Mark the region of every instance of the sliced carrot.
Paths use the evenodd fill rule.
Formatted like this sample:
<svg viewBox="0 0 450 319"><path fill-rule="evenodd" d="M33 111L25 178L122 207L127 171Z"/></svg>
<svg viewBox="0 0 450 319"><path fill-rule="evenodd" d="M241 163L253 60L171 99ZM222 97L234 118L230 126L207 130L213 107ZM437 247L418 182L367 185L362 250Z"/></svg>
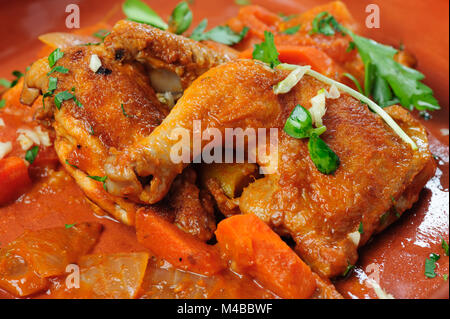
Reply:
<svg viewBox="0 0 450 319"><path fill-rule="evenodd" d="M290 298L301 299L311 297L316 287L316 282L310 269L285 242L262 221L254 215L250 214L246 215L237 215L226 219L219 223L215 234L217 238L219 248L232 262L238 272L243 272L253 277L266 288L283 298Z"/></svg>
<svg viewBox="0 0 450 319"><path fill-rule="evenodd" d="M314 47L308 46L282 45L277 45L277 50L279 54L279 60L283 63L302 65L309 65L316 71L329 77L335 78L337 73L338 74L342 73L341 68L324 52ZM253 48L240 53L240 58L252 59Z"/></svg>
<svg viewBox="0 0 450 319"><path fill-rule="evenodd" d="M14 200L24 192L31 184L31 180L28 174L28 168L23 159L16 157L10 157L0 160L0 205L4 205Z"/></svg>
<svg viewBox="0 0 450 319"><path fill-rule="evenodd" d="M137 238L140 243L152 251L156 256L169 262L175 267L200 274L209 275L215 274L225 268L225 265L221 259L218 250L213 246L208 245L189 234L184 232L174 225L165 219L149 209L139 209L136 215L136 224Z"/></svg>

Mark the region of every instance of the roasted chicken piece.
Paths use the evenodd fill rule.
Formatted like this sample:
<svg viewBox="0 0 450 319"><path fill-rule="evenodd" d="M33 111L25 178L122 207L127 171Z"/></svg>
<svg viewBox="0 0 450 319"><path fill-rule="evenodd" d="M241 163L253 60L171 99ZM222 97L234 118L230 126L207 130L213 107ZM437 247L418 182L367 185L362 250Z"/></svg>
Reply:
<svg viewBox="0 0 450 319"><path fill-rule="evenodd" d="M156 90L162 92L168 91L173 92L179 92L186 88L199 76L213 67L236 58L237 54L233 50L207 44L202 44L196 41L161 30L147 25L125 20L121 20L114 27L110 34L105 40L105 46L114 56L116 60L120 61L129 62L138 61L150 67L150 74L152 83L158 82L158 84L154 85ZM166 83L159 84L161 81L154 79L162 76L166 78Z"/></svg>
<svg viewBox="0 0 450 319"><path fill-rule="evenodd" d="M37 114L40 119L54 119L53 126L56 132L55 148L60 161L91 200L119 220L128 225L134 225L136 210L141 206L139 197L134 197L148 180L144 178L137 178L131 183L122 177L131 176L129 171L121 171L121 175L116 175L116 167L112 167L108 160L127 154L132 145L150 134L162 121L168 113L167 107L158 100L143 66L136 62L123 64L117 61L100 46L73 47L64 50L64 55L56 64L68 69L68 73L54 72L50 76L57 78L57 88L51 97L44 97L46 107ZM175 190L169 197L171 202L178 201L177 207L167 207L171 220L180 225L182 229L204 240L208 240L212 236L214 229L214 217L206 198L201 196L195 182L196 176L188 173L186 178L180 176L180 182L173 186ZM25 103L31 103L39 92L47 93L50 69L46 58L34 63L26 76L22 98ZM62 92L68 92L76 97L62 102L59 108L55 105L55 97ZM95 73L89 65L93 54L100 58L101 66ZM105 175L114 173L114 181ZM183 192L184 198L179 197Z"/></svg>
<svg viewBox="0 0 450 319"><path fill-rule="evenodd" d="M353 264L357 258L357 248L396 217L385 213L395 209L398 215L410 207L417 200L419 191L434 173L435 163L429 151L425 129L403 109L396 106L388 109L391 114L420 147L415 152L397 136L382 120L379 116L371 112L366 106L350 96L343 94L337 99L327 101L327 111L322 120L328 131L321 136L340 158L341 164L334 175L326 175L319 172L310 158L306 140L295 139L284 133L283 128L287 118L298 103L307 108L311 107L310 99L321 89L328 86L306 75L288 94L275 95L271 87L286 77L287 72L271 69L261 63L251 60L238 60L217 67L204 74L191 85L165 120L124 159L118 161L126 171L130 166L142 177L152 176L151 187L146 195L150 202L156 202L166 194L173 180L188 164L171 162L170 152L179 140L170 138L174 129L183 128L192 134L194 120L200 120L202 129L217 128L223 133L225 128L278 128L279 134L278 152L270 155L278 159L278 168L274 173L258 180L245 189L239 201L240 210L244 213L254 213L282 234L291 236L297 244L296 250L311 267L322 276L331 277L342 274L349 264ZM191 160L196 157L191 143ZM362 235L358 231L361 223L364 230ZM203 141L203 146L209 141Z"/></svg>

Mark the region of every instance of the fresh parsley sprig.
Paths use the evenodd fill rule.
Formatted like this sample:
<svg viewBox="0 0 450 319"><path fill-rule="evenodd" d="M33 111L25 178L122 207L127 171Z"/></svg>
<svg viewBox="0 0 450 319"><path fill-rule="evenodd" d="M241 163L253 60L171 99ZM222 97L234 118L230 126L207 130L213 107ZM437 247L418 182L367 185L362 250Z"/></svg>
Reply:
<svg viewBox="0 0 450 319"><path fill-rule="evenodd" d="M336 171L340 164L339 157L334 152L319 136L326 131L326 127L313 128L312 123L312 118L310 112L305 108L300 105L297 105L292 112L285 124L284 131L290 136L298 139L309 138L308 145L309 154L311 159L319 171L324 174L332 174Z"/></svg>
<svg viewBox="0 0 450 319"><path fill-rule="evenodd" d="M176 6L171 15L169 19L169 30L176 34L182 34L189 29L193 19L193 15L191 11L187 2L183 1Z"/></svg>
<svg viewBox="0 0 450 319"><path fill-rule="evenodd" d="M264 35L265 39L262 43L254 45L253 55L253 59L261 61L269 64L272 69L281 63L279 59L279 54L275 45L274 40L274 34L265 30Z"/></svg>
<svg viewBox="0 0 450 319"><path fill-rule="evenodd" d="M410 110L416 109L420 111L427 110L438 110L440 107L438 102L433 95L433 90L421 82L425 76L418 71L403 65L394 60L394 57L398 51L392 47L375 42L375 41L355 34L350 30L338 23L334 17L327 12L321 12L314 18L311 34L318 33L330 36L338 32L349 35L352 39L352 46L356 47L362 59L365 66L365 95L374 99L380 106L385 107L394 104L399 103Z"/></svg>
<svg viewBox="0 0 450 319"><path fill-rule="evenodd" d="M440 259L440 255L433 253L425 260L425 276L429 278L435 278L437 275L435 271L436 267L436 262Z"/></svg>
<svg viewBox="0 0 450 319"><path fill-rule="evenodd" d="M25 159L30 163L28 164L32 164L35 160L39 151L39 146L33 146L32 148L27 151L25 155Z"/></svg>
<svg viewBox="0 0 450 319"><path fill-rule="evenodd" d="M229 26L219 26L212 29L206 32L205 31L208 24L208 20L204 18L200 23L193 31L190 38L197 41L202 41L209 40L213 41L227 45L234 45L242 41L247 34L250 29L246 27L239 33L234 32Z"/></svg>
<svg viewBox="0 0 450 319"><path fill-rule="evenodd" d="M163 30L167 30L168 26L157 13L146 4L139 0L126 0L122 6L123 11L129 20L150 25Z"/></svg>

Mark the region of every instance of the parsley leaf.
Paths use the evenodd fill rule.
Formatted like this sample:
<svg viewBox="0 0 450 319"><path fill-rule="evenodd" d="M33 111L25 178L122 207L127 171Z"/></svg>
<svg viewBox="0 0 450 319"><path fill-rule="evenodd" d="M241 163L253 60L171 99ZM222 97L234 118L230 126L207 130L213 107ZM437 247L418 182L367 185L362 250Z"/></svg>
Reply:
<svg viewBox="0 0 450 319"><path fill-rule="evenodd" d="M449 256L449 246L448 244L442 236L441 237L441 245L444 251L446 256Z"/></svg>
<svg viewBox="0 0 450 319"><path fill-rule="evenodd" d="M62 102L72 99L75 97L74 95L67 91L62 91L55 95L54 101L56 106L58 109L58 111L61 107Z"/></svg>
<svg viewBox="0 0 450 319"><path fill-rule="evenodd" d="M173 11L169 20L169 26L170 30L176 34L183 34L187 30L188 30L191 24L193 19L193 14L188 5L184 0L177 5Z"/></svg>
<svg viewBox="0 0 450 319"><path fill-rule="evenodd" d="M121 104L121 107L123 115L128 118L132 118L132 116L127 114L124 108L123 104Z"/></svg>
<svg viewBox="0 0 450 319"><path fill-rule="evenodd" d="M7 87L5 88L10 88L11 86L11 82L9 80L2 78L0 78L0 86Z"/></svg>
<svg viewBox="0 0 450 319"><path fill-rule="evenodd" d="M101 176L87 176L87 177L99 182L103 183L103 188L107 191L106 183L105 183L107 179L107 176L99 177Z"/></svg>
<svg viewBox="0 0 450 319"><path fill-rule="evenodd" d="M78 169L78 166L71 164L66 158L65 163L75 169Z"/></svg>
<svg viewBox="0 0 450 319"><path fill-rule="evenodd" d="M346 277L355 267L355 266L348 263L348 265L346 269L342 275L344 277Z"/></svg>
<svg viewBox="0 0 450 319"><path fill-rule="evenodd" d="M244 6L251 5L251 1L249 0L237 0L233 1L236 2L234 3L240 6Z"/></svg>
<svg viewBox="0 0 450 319"><path fill-rule="evenodd" d="M59 49L61 48L58 48L54 50L48 57L49 66L52 67L56 64L58 60L62 58L64 55L64 53Z"/></svg>
<svg viewBox="0 0 450 319"><path fill-rule="evenodd" d="M294 26L283 31L282 33L289 35L292 35L296 33L300 30L301 26L302 25L296 25L298 26Z"/></svg>
<svg viewBox="0 0 450 319"><path fill-rule="evenodd" d="M93 36L98 38L102 40L103 41L107 35L108 36L110 33L110 31L105 29L101 29L99 30L93 34Z"/></svg>
<svg viewBox="0 0 450 319"><path fill-rule="evenodd" d="M264 31L265 41L260 44L255 44L253 54L253 59L258 60L264 62L268 64L273 68L281 63L278 58L279 54L275 45L274 40L274 36L272 32Z"/></svg>
<svg viewBox="0 0 450 319"><path fill-rule="evenodd" d="M219 26L214 28L207 32L204 32L206 28L208 23L207 19L204 19L193 31L191 35L191 39L198 41L202 41L209 40L213 41L227 45L233 45L238 43L242 41L249 31L249 27L244 27L242 31L239 33L234 32L229 26Z"/></svg>
<svg viewBox="0 0 450 319"><path fill-rule="evenodd" d="M69 229L75 226L77 224L73 223L75 224L65 224L65 229Z"/></svg>
<svg viewBox="0 0 450 319"><path fill-rule="evenodd" d="M39 151L39 146L35 146L33 147L27 151L25 155L25 159L31 164L34 162L37 155Z"/></svg>
<svg viewBox="0 0 450 319"><path fill-rule="evenodd" d="M2 99L0 101L0 109L4 108L6 104L6 100Z"/></svg>
<svg viewBox="0 0 450 319"><path fill-rule="evenodd" d="M425 261L425 276L429 278L434 278L438 275L435 272L436 266L436 262L440 259L440 255L432 253Z"/></svg>
<svg viewBox="0 0 450 319"><path fill-rule="evenodd" d="M364 233L363 224L361 221L358 229L358 231L361 235L362 234Z"/></svg>
<svg viewBox="0 0 450 319"><path fill-rule="evenodd" d="M345 33L335 18L327 12L325 11L320 13L314 18L314 19L312 23L312 29L309 34L313 34L318 33L328 36L330 36L335 35L336 31L343 33L341 34L345 34Z"/></svg>
<svg viewBox="0 0 450 319"><path fill-rule="evenodd" d="M163 30L167 30L168 26L161 18L156 12L143 2L139 0L128 0L123 3L122 7L123 11L129 20L150 25Z"/></svg>
<svg viewBox="0 0 450 319"><path fill-rule="evenodd" d="M62 74L66 74L70 71L68 69L62 66L56 66L52 68L51 71L48 72L47 75L48 76L55 72L64 73Z"/></svg>
<svg viewBox="0 0 450 319"><path fill-rule="evenodd" d="M343 34L348 34L352 39L351 48L356 47L362 59L365 66L365 95L374 99L380 106L385 107L394 104L399 103L410 110L416 109L420 111L427 110L436 110L440 109L438 101L434 98L432 89L421 82L424 78L424 75L418 71L402 65L394 60L394 57L398 51L392 47L378 43L370 39L359 36L338 23L334 17L327 12L320 12L313 21L311 33L321 33L329 36L334 35L337 31Z"/></svg>

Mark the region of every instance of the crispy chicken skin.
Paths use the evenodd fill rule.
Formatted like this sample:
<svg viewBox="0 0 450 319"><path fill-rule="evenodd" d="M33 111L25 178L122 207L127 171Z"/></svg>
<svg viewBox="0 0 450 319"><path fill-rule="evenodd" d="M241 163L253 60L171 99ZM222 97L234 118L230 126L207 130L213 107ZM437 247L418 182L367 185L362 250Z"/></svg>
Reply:
<svg viewBox="0 0 450 319"><path fill-rule="evenodd" d="M341 165L334 175L325 175L319 172L309 157L306 140L295 139L282 132L286 120L297 103L311 108L310 100L325 85L307 75L288 94L276 96L271 87L286 76L284 72L269 69L263 64L250 60L240 60L222 65L207 72L194 82L165 120L130 153L130 164L140 176L153 176L151 186L147 195L150 202L156 202L166 194L173 180L187 164L174 164L170 158L171 147L178 141L170 139L171 132L176 128L183 127L192 133L192 120L200 120L204 130L214 126L223 132L224 128L279 128L278 169L275 173L258 180L245 189L239 202L241 213L254 213L282 234L291 236L297 244L296 251L317 272L326 278L342 274L348 265L357 260L357 248L368 240L373 233L381 230L386 219L382 216L395 205L398 215L411 206L417 198L419 191L434 173L435 165L428 148L427 138L424 128L399 106L387 109L419 146L419 151L414 151L406 144L375 114L357 100L344 94L336 100L327 100L327 112L323 119L328 131L321 136L340 158ZM359 226L362 221L364 230L361 240L357 240Z"/></svg>
<svg viewBox="0 0 450 319"><path fill-rule="evenodd" d="M116 61L104 51L102 46L72 47L63 51L65 56L58 61L58 65L69 69L67 74L55 72L50 75L58 78L57 89L54 94L64 91L72 92L82 104L81 108L72 99L63 102L59 111L55 106L53 97L45 98L45 109L39 111L39 118L54 119L53 126L56 132L55 148L60 161L91 200L119 220L128 225L134 224L136 210L141 207L137 198L133 202L126 197L131 197L142 188L141 183L146 181L136 179L131 183L118 179L113 182L107 178L104 184L87 176L103 177L108 172L116 173L115 168L109 167L108 158L127 154L132 145L151 133L163 120L168 113L167 107L159 102L142 65L135 63L122 64ZM214 230L214 217L207 202L200 197L198 188L195 184L195 175L188 178L180 177L181 181L174 185L178 192L188 194L185 202L177 204L180 208L170 210L172 220L184 230L204 240L209 240ZM48 73L50 69L46 58L36 62L26 74L24 91L22 98L29 103L27 91L48 92ZM95 74L89 67L91 54L98 54L103 66ZM175 201L178 195L172 193L168 195L170 201ZM120 176L130 176L128 172L122 171ZM184 220L193 219L189 224ZM137 189L129 185L136 185Z"/></svg>
<svg viewBox="0 0 450 319"><path fill-rule="evenodd" d="M199 76L213 67L236 58L234 51L230 49L224 50L223 45L219 51L217 45L212 49L211 45L203 44L193 40L167 32L158 29L147 25L125 20L121 20L114 27L111 33L105 40L105 46L115 57L115 59L122 61L138 61L154 69L162 69L174 72L181 80L182 89L185 89Z"/></svg>

